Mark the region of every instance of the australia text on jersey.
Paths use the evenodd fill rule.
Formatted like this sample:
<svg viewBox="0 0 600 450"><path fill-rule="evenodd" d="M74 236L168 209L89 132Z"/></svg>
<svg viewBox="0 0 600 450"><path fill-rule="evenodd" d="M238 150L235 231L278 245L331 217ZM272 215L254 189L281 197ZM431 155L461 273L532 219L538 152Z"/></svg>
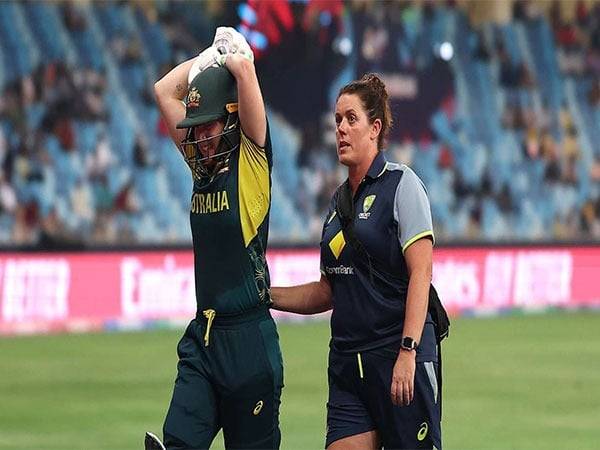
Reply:
<svg viewBox="0 0 600 450"><path fill-rule="evenodd" d="M220 212L224 210L229 210L229 202L226 190L208 193L194 193L192 198L191 207L191 212L195 214L203 214Z"/></svg>

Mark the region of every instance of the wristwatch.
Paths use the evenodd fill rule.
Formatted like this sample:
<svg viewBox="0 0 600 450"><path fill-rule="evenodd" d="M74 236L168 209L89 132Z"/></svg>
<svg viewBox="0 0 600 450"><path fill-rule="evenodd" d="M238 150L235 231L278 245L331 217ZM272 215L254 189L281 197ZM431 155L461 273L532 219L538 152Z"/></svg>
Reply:
<svg viewBox="0 0 600 450"><path fill-rule="evenodd" d="M406 336L402 338L400 348L403 350L409 351L416 350L417 347L417 343L412 337Z"/></svg>

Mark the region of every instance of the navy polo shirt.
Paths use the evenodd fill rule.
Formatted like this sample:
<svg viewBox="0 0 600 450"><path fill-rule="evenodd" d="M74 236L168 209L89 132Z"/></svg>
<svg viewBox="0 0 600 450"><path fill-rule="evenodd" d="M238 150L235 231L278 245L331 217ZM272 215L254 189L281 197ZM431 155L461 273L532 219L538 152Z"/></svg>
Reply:
<svg viewBox="0 0 600 450"><path fill-rule="evenodd" d="M409 167L386 161L383 153L379 152L354 196L354 233L373 260L373 270L377 270L377 277L370 278L368 262L345 241L336 212L336 195L331 202L329 212L324 225L321 243L321 272L327 277L332 289L333 310L331 318L331 348L341 352L358 352L393 344L399 345L402 336L405 308L409 279L404 253L409 246L417 240L424 237L434 238L430 207L425 188L421 180ZM433 323L428 313L417 354L417 361L436 361L436 344Z"/></svg>

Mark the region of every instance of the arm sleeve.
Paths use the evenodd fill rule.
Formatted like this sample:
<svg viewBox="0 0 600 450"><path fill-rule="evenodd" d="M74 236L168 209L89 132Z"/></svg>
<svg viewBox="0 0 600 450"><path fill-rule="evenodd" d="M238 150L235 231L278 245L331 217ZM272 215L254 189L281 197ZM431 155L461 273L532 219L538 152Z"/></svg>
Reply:
<svg viewBox="0 0 600 450"><path fill-rule="evenodd" d="M240 130L241 136L240 143L241 151L249 154L246 158L260 161L266 158L269 168L271 168L273 163L272 159L273 155L269 123L267 119L265 143L264 147L261 147L244 134L243 128Z"/></svg>
<svg viewBox="0 0 600 450"><path fill-rule="evenodd" d="M424 237L429 237L434 241L433 229L430 205L424 184L414 172L406 166L403 166L403 174L398 184L395 195L394 202L394 218L398 224L398 238L404 253L409 246L416 241Z"/></svg>
<svg viewBox="0 0 600 450"><path fill-rule="evenodd" d="M265 147L260 147L249 139L242 131L240 140L239 165L238 197L240 212L240 219L244 241L246 248L258 233L259 228L264 222L268 214L271 202L271 145L267 127L267 137Z"/></svg>

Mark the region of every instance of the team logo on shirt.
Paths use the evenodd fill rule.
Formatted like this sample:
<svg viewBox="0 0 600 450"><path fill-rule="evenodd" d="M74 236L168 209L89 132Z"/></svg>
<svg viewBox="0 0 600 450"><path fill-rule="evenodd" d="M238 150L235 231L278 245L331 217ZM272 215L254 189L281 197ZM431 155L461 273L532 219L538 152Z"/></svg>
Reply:
<svg viewBox="0 0 600 450"><path fill-rule="evenodd" d="M358 214L359 219L365 219L365 220L369 218L370 214L369 210L373 204L376 198L376 195L370 195L366 197L365 198L363 202L363 212L359 213L359 216Z"/></svg>

